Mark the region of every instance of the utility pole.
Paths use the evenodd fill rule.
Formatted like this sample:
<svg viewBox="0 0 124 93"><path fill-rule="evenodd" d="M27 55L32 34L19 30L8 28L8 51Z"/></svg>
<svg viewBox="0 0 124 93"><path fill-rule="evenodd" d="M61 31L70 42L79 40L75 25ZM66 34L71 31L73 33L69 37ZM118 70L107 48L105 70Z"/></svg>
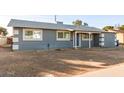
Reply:
<svg viewBox="0 0 124 93"><path fill-rule="evenodd" d="M55 22L57 22L57 16L56 15L54 16Z"/></svg>

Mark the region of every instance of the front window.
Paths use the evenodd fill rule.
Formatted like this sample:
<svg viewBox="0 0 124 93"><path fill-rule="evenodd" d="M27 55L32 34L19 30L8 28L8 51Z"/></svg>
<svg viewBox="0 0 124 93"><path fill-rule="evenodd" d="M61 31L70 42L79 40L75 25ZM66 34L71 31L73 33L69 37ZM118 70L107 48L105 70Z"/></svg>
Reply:
<svg viewBox="0 0 124 93"><path fill-rule="evenodd" d="M57 31L57 40L70 40L70 32L64 31Z"/></svg>
<svg viewBox="0 0 124 93"><path fill-rule="evenodd" d="M58 38L60 39L65 38L63 36L63 32L58 32Z"/></svg>
<svg viewBox="0 0 124 93"><path fill-rule="evenodd" d="M23 39L26 40L42 40L42 31L40 30L26 29L24 29L23 34Z"/></svg>

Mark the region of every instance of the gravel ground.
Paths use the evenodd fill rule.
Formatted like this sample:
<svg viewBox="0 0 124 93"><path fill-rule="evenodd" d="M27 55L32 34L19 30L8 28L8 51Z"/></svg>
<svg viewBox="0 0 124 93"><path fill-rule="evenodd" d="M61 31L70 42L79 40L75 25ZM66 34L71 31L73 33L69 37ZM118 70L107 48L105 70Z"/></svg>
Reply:
<svg viewBox="0 0 124 93"><path fill-rule="evenodd" d="M94 71L99 69L103 69L108 67L122 63L124 63L124 49L116 48L118 49L107 49L103 48L83 49L76 49L78 50L70 49L59 50L41 51L28 51L12 52L10 49L6 48L0 48L0 76L3 77L33 77L37 76L38 77L47 76L51 77L55 76L59 77L66 76L73 76L82 74L88 72Z"/></svg>

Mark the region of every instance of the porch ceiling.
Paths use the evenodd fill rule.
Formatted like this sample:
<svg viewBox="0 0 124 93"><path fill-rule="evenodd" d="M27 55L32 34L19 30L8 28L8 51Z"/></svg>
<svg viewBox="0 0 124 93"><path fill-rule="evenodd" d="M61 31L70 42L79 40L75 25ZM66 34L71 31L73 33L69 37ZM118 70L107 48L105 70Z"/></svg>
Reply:
<svg viewBox="0 0 124 93"><path fill-rule="evenodd" d="M93 31L74 31L77 33L101 33L103 32Z"/></svg>

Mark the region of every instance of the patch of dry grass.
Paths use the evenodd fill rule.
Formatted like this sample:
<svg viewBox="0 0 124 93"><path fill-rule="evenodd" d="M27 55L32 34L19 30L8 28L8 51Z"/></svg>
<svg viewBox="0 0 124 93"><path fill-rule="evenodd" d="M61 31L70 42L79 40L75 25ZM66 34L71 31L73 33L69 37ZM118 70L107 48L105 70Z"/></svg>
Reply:
<svg viewBox="0 0 124 93"><path fill-rule="evenodd" d="M124 62L124 49L116 48L118 49L109 49L103 48L105 49L98 48L94 48L92 49L79 49L75 50L71 49L67 49L59 51L35 51L19 52L1 51L0 54L0 76L20 76L24 77L31 76L29 77L36 76L71 76L85 73L87 72L96 70L104 68Z"/></svg>

